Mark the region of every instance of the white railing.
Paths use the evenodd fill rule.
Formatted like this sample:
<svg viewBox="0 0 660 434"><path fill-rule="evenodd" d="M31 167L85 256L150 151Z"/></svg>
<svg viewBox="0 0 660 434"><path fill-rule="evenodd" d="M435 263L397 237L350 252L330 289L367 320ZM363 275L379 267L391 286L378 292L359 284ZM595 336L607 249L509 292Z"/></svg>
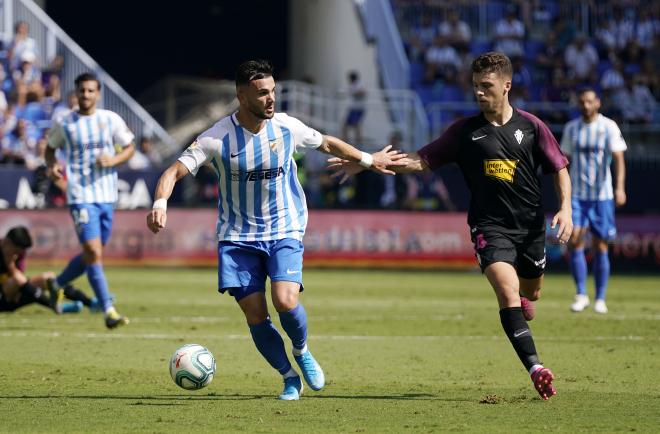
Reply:
<svg viewBox="0 0 660 434"><path fill-rule="evenodd" d="M404 90L368 89L364 105L366 114L363 129L363 135L366 139L364 144L368 146L382 146L386 137L395 130L402 132L406 148L414 149L426 143L429 137L428 122L418 95L414 91ZM350 104L348 96L326 88L297 81L282 81L277 84L278 91L276 107L277 111L283 111L320 130L324 133L341 137L343 123ZM369 117L387 120L386 124L368 122Z"/></svg>
<svg viewBox="0 0 660 434"><path fill-rule="evenodd" d="M13 37L13 28L15 23L19 21L25 21L29 27L30 36L36 41L38 48L38 60L41 65L47 65L57 55L62 56L64 61L61 79L63 95L74 88L74 78L84 72L92 72L96 74L103 87L100 106L116 112L126 121L129 127L139 138L143 136L151 136L161 144L161 151L166 155L177 149L177 145L167 132L113 79L37 5L31 0L0 0L0 11L3 17L0 19L1 31L7 42Z"/></svg>

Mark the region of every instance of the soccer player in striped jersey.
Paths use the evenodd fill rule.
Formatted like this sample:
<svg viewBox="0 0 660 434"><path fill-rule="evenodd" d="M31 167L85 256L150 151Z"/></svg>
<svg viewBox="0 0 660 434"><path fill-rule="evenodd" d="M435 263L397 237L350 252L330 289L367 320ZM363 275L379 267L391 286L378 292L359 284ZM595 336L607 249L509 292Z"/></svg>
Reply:
<svg viewBox="0 0 660 434"><path fill-rule="evenodd" d="M584 251L587 228L591 231L593 251L593 268L595 284L595 296L594 311L603 314L607 313L608 309L605 302L606 289L610 272L608 245L616 235L614 208L624 205L626 201L624 152L627 147L617 123L599 113L600 100L594 89L584 88L579 94L579 105L581 112L581 117L568 122L564 128L561 144L562 149L571 159L570 174L573 181L572 200L573 220L575 228L569 242L570 263L577 290L571 310L575 312L582 312L589 304L589 298L586 291L587 266ZM614 159L615 179L613 190L610 166Z"/></svg>
<svg viewBox="0 0 660 434"><path fill-rule="evenodd" d="M128 319L117 312L113 306L102 264L102 251L111 234L114 207L118 194L116 166L125 163L134 153L134 136L120 116L113 112L96 108L97 101L100 95L101 85L96 76L90 73L83 73L75 79L75 86L79 108L54 121L50 132L46 158L48 170L54 180L63 179L62 169L55 156L56 149L62 148L66 155L67 200L83 253L75 256L57 277L49 281L51 288L56 290L85 273L100 305L105 313L105 324L109 329L128 323Z"/></svg>
<svg viewBox="0 0 660 434"><path fill-rule="evenodd" d="M313 390L320 390L325 384L324 372L307 347L307 314L298 297L302 290L303 240L308 215L304 192L297 178L297 167L292 154L297 149L315 149L359 163L380 173L394 174L385 167L395 164L403 155L391 150L389 146L374 154L367 154L334 137L323 135L294 118L282 113L275 113L275 84L272 67L266 60L251 60L237 67L235 82L239 104L238 111L222 119L198 137L162 175L156 189L154 207L147 217L148 228L155 233L166 227L166 205L176 182L189 173L195 175L202 164L210 164L218 174L219 190L217 230L218 242L218 290L233 296L244 313L254 342L258 350L271 366L283 376L284 388L279 400L298 400L303 387L300 377L289 361L282 338L270 319L265 294L265 279L270 276L272 301L284 330L292 341L294 358L301 369L306 382Z"/></svg>

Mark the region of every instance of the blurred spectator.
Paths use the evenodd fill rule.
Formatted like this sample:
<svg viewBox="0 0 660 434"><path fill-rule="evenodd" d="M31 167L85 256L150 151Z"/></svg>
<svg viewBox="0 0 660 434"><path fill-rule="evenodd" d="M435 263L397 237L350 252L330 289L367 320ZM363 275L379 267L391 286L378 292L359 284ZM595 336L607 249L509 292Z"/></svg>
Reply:
<svg viewBox="0 0 660 434"><path fill-rule="evenodd" d="M61 91L60 80L59 76L55 75L50 75L46 84L44 91L44 96L42 100L42 107L47 116L48 120L52 118L54 111L57 106L61 101Z"/></svg>
<svg viewBox="0 0 660 434"><path fill-rule="evenodd" d="M17 69L22 61L24 53L30 53L36 61L36 56L38 52L37 49L36 41L28 35L29 32L28 23L21 21L16 23L15 28L15 34L8 51L8 57L11 71Z"/></svg>
<svg viewBox="0 0 660 434"><path fill-rule="evenodd" d="M459 51L468 49L471 38L471 30L469 26L466 22L460 20L458 13L455 9L450 9L447 13L447 19L439 25L439 35L445 38L449 44Z"/></svg>
<svg viewBox="0 0 660 434"><path fill-rule="evenodd" d="M560 15L555 22L554 31L556 35L556 45L558 50L563 53L571 42L574 40L576 32L576 27L574 22L564 15Z"/></svg>
<svg viewBox="0 0 660 434"><path fill-rule="evenodd" d="M4 119L4 115L8 107L7 99L6 98L5 94L1 89L0 91L0 121L1 123Z"/></svg>
<svg viewBox="0 0 660 434"><path fill-rule="evenodd" d="M44 123L49 120L49 116L45 111L42 104L42 96L36 91L32 90L27 93L25 106L17 114L17 116L27 121L27 129L28 135L32 140L36 140L43 135L44 130L49 127L49 124Z"/></svg>
<svg viewBox="0 0 660 434"><path fill-rule="evenodd" d="M13 79L15 82L20 81L28 85L34 82L41 82L41 73L36 64L36 55L32 52L23 52L20 58L20 62L18 68L15 69L13 73Z"/></svg>
<svg viewBox="0 0 660 434"><path fill-rule="evenodd" d="M145 136L141 139L139 147L136 149L134 154L128 162L128 167L132 170L147 170L156 169L160 167L162 163L162 157L157 152L153 145L151 138Z"/></svg>
<svg viewBox="0 0 660 434"><path fill-rule="evenodd" d="M495 51L499 51L505 54L511 58L520 57L524 55L524 49L523 42L525 35L525 29L523 23L518 19L515 5L509 4L506 8L506 14L504 18L497 22L495 28L494 37L496 41L494 48Z"/></svg>
<svg viewBox="0 0 660 434"><path fill-rule="evenodd" d="M348 92L350 100L348 113L343 126L343 140L349 140L349 131L353 129L354 135L354 142L360 146L362 143L362 137L361 126L366 109L365 105L365 101L367 94L366 90L363 85L358 72L356 71L350 71L348 74L349 87Z"/></svg>
<svg viewBox="0 0 660 434"><path fill-rule="evenodd" d="M624 68L624 72L631 74L636 74L640 72L642 68L644 62L645 52L637 42L632 40L627 43L624 50L623 49L620 53L621 58L625 65Z"/></svg>
<svg viewBox="0 0 660 434"><path fill-rule="evenodd" d="M600 85L604 93L614 93L620 90L624 85L624 75L623 64L620 59L615 57L612 62L612 64L609 68L605 70L600 81Z"/></svg>
<svg viewBox="0 0 660 434"><path fill-rule="evenodd" d="M512 86L510 92L512 100L512 105L520 108L524 107L525 101L530 100L530 93L529 89L533 87L532 77L531 73L525 65L522 56L514 59L512 63L513 65Z"/></svg>
<svg viewBox="0 0 660 434"><path fill-rule="evenodd" d="M580 33L576 35L574 42L567 47L564 58L569 73L569 77L573 79L577 83L592 83L597 81L596 69L599 62L598 54L596 50L588 41L586 35Z"/></svg>
<svg viewBox="0 0 660 434"><path fill-rule="evenodd" d="M597 25L597 29L595 33L596 39L600 48L600 54L609 56L616 55L618 50L617 43L616 26L613 20L604 20Z"/></svg>
<svg viewBox="0 0 660 434"><path fill-rule="evenodd" d="M530 37L534 39L544 40L551 31L553 26L553 14L548 9L545 1L539 0L535 0L532 7L531 16Z"/></svg>
<svg viewBox="0 0 660 434"><path fill-rule="evenodd" d="M651 89L656 100L660 97L660 76L658 72L660 69L660 34L656 34L654 38L654 43L651 48L647 51L643 67L643 71L650 89Z"/></svg>
<svg viewBox="0 0 660 434"><path fill-rule="evenodd" d="M461 60L456 50L450 45L445 37L441 36L437 36L432 46L427 50L426 57L426 69L425 78L428 83L438 79L446 83L456 83L458 74L462 64Z"/></svg>
<svg viewBox="0 0 660 434"><path fill-rule="evenodd" d="M660 21L652 15L650 10L642 7L636 29L635 39L639 46L645 49L649 49L653 46L655 37L660 34Z"/></svg>
<svg viewBox="0 0 660 434"><path fill-rule="evenodd" d="M561 51L557 47L557 39L555 31L551 31L546 34L543 48L539 53L536 60L536 65L541 75L541 80L546 83L552 79L552 73L555 68L559 67L563 67L563 56Z"/></svg>
<svg viewBox="0 0 660 434"><path fill-rule="evenodd" d="M408 185L408 194L405 207L413 210L430 211L455 211L456 207L450 197L448 190L439 174L435 172L425 172L417 174L409 174L406 178Z"/></svg>
<svg viewBox="0 0 660 434"><path fill-rule="evenodd" d="M643 76L639 75L634 76L630 75L625 75L625 87L619 91L615 97L615 101L617 105L621 110L624 122L631 124L647 124L651 123L656 104L656 102L650 90L643 80Z"/></svg>
<svg viewBox="0 0 660 434"><path fill-rule="evenodd" d="M424 48L428 48L433 42L437 34L435 23L433 21L431 14L424 14L422 16L420 25L413 28L412 32L414 36L418 38Z"/></svg>
<svg viewBox="0 0 660 434"><path fill-rule="evenodd" d="M544 87L541 93L541 98L543 102L552 103L569 103L571 99L571 87L562 68L558 67L553 70L550 84ZM564 123L568 121L569 117L567 113L563 110L555 110L551 108L549 109L545 109L540 112L540 116L549 123Z"/></svg>
<svg viewBox="0 0 660 434"><path fill-rule="evenodd" d="M635 25L633 21L625 16L624 10L621 6L617 5L613 9L613 19L612 19L609 27L613 33L615 44L616 49L622 49L635 37Z"/></svg>
<svg viewBox="0 0 660 434"><path fill-rule="evenodd" d="M36 149L34 154L29 154L26 159L26 167L30 170L34 170L34 176L32 186L32 190L38 198L39 202L47 206L53 206L60 207L66 205L66 193L65 195L67 181L64 177L54 181L48 176L45 156L47 145L47 134L45 133L37 140ZM65 162L61 162L63 168Z"/></svg>
<svg viewBox="0 0 660 434"><path fill-rule="evenodd" d="M23 119L18 119L14 128L10 133L4 136L0 150L0 163L5 164L9 164L24 165L26 160L26 155L35 149L35 141L29 138L27 132L27 122Z"/></svg>
<svg viewBox="0 0 660 434"><path fill-rule="evenodd" d="M65 116L73 110L77 110L78 106L78 102L77 97L75 91L71 91L67 94L67 98L66 102L60 101L55 107L52 114L51 119L55 121Z"/></svg>

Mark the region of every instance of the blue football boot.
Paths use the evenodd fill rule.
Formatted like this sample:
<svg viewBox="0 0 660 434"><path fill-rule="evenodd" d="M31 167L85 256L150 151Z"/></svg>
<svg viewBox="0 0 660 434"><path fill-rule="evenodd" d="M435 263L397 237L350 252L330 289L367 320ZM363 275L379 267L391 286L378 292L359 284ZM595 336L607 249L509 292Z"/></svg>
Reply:
<svg viewBox="0 0 660 434"><path fill-rule="evenodd" d="M303 387L302 381L299 376L295 376L284 379L284 387L283 391L281 395L279 395L278 399L287 401L294 400L299 400L301 393L302 395Z"/></svg>
<svg viewBox="0 0 660 434"><path fill-rule="evenodd" d="M321 390L324 386L325 382L324 372L320 366L316 361L309 350L308 350L298 356L294 355L295 360L301 369L305 380L309 387L315 391Z"/></svg>

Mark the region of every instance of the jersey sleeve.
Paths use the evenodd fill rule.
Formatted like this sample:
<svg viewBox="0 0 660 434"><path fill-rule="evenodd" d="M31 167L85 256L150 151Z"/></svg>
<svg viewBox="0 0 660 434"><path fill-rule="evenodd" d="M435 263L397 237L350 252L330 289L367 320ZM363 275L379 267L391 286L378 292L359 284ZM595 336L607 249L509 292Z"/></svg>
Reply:
<svg viewBox="0 0 660 434"><path fill-rule="evenodd" d="M316 149L323 143L323 135L316 130L306 125L296 118L284 114L286 121L286 125L291 131L296 148Z"/></svg>
<svg viewBox="0 0 660 434"><path fill-rule="evenodd" d="M545 174L552 173L556 173L568 166L568 159L562 152L558 143L548 127L541 121L537 119L538 137L538 145L541 157L541 166Z"/></svg>
<svg viewBox="0 0 660 434"><path fill-rule="evenodd" d="M443 165L456 161L456 159L461 139L461 133L465 120L463 119L453 123L441 136L423 147L417 152L420 157L431 170L436 170Z"/></svg>
<svg viewBox="0 0 660 434"><path fill-rule="evenodd" d="M609 144L611 152L622 152L627 150L627 145L618 126L614 121L610 121L607 126L607 130L609 139Z"/></svg>
<svg viewBox="0 0 660 434"><path fill-rule="evenodd" d="M562 152L566 155L571 155L573 151L572 146L572 141L569 133L572 123L567 123L563 130L560 147Z"/></svg>
<svg viewBox="0 0 660 434"><path fill-rule="evenodd" d="M186 150L182 153L178 159L189 171L195 177L201 166L212 159L214 154L214 148L219 147L220 140L201 134L195 141L190 144Z"/></svg>
<svg viewBox="0 0 660 434"><path fill-rule="evenodd" d="M112 126L113 132L112 130L113 140L114 144L118 144L122 147L125 147L133 143L135 137L134 135L127 126L124 120L120 116L113 113Z"/></svg>
<svg viewBox="0 0 660 434"><path fill-rule="evenodd" d="M54 122L49 132L48 137L48 147L55 149L62 148L65 144L65 140L64 133L62 125L58 122Z"/></svg>

